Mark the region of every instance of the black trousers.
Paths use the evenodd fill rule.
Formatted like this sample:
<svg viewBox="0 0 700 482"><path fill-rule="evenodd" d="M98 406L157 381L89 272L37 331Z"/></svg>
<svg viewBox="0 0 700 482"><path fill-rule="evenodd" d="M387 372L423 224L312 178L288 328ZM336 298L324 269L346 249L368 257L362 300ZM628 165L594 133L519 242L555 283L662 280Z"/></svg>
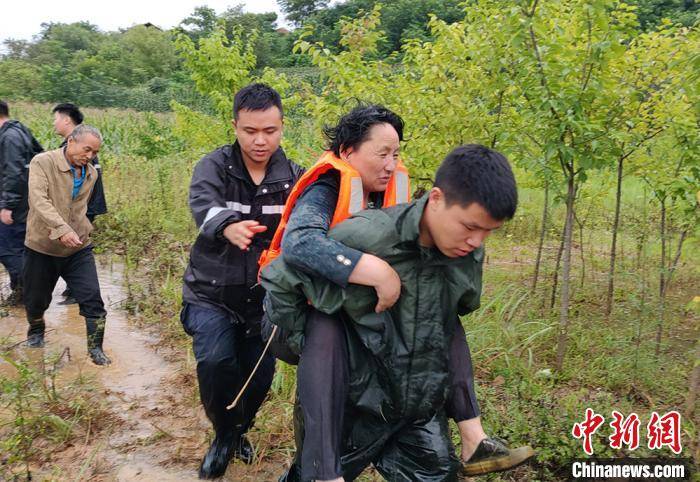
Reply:
<svg viewBox="0 0 700 482"><path fill-rule="evenodd" d="M450 438L448 422L444 412L441 411L423 420L406 420L388 421L365 414L348 414L354 421L346 428L347 438L344 442L344 451L341 461L345 481L351 481L357 478L367 466L373 465L387 481L396 482L440 482L457 481L457 473L460 465Z"/></svg>
<svg viewBox="0 0 700 482"><path fill-rule="evenodd" d="M10 285L13 290L21 285L22 273L22 265L25 248L24 243L26 231L26 223L14 223L10 225L6 225L0 222L0 261L7 271L10 279Z"/></svg>
<svg viewBox="0 0 700 482"><path fill-rule="evenodd" d="M290 475L297 471L302 481L334 479L344 474L341 465L343 424L345 420L345 404L349 381L348 360L345 330L341 321L335 316L327 315L311 308L305 330L305 344L301 354L297 372L298 398L303 419L303 436L299 436L299 441L303 441L302 447L297 447L298 452L294 467L290 471ZM475 391L471 356L462 325L457 320L450 346L449 366L451 389L451 394L446 403L445 409L447 416L458 422L478 417L480 413Z"/></svg>
<svg viewBox="0 0 700 482"><path fill-rule="evenodd" d="M43 316L50 304L55 286L59 277L63 277L78 303L80 315L90 322L97 320L104 320L106 313L101 295L92 246L89 246L67 257L58 257L48 255L26 248L25 253L23 270L24 290L24 300L27 317L30 325L29 334L45 331ZM100 323L101 330L104 331L104 323Z"/></svg>
<svg viewBox="0 0 700 482"><path fill-rule="evenodd" d="M263 351L264 344L260 336L246 336L246 325L238 322L232 315L224 310L185 303L181 315L181 321L185 330L193 339L193 349L197 364L197 372L201 402L217 434L235 432L242 435L251 427L257 411L262 404L272 383L274 373L275 359L270 354L266 354L250 384L235 408L229 410L225 409L234 399L245 382Z"/></svg>

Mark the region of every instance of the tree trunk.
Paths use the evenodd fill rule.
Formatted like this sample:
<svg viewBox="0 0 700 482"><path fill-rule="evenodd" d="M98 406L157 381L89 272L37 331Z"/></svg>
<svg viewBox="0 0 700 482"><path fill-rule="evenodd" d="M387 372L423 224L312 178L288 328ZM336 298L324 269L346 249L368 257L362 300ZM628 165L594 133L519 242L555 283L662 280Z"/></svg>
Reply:
<svg viewBox="0 0 700 482"><path fill-rule="evenodd" d="M584 248L584 235L583 237L584 226L577 217L574 212L574 217L579 228L580 247L579 248L581 260L582 267L581 274L581 280L580 285L582 289L585 283L586 273L586 268Z"/></svg>
<svg viewBox="0 0 700 482"><path fill-rule="evenodd" d="M635 386L637 379L637 372L643 327L643 321L646 317L646 306L647 284L646 276L644 271L641 275L641 292L640 303L638 311L638 321L635 348L635 359L633 368Z"/></svg>
<svg viewBox="0 0 700 482"><path fill-rule="evenodd" d="M562 370L566 349L567 336L569 319L568 314L570 300L569 298L572 238L574 211L575 189L575 183L574 172L569 172L567 195L566 218L564 234L564 246L562 272L562 281L560 309L559 332L557 347L556 368L558 372Z"/></svg>
<svg viewBox="0 0 700 482"><path fill-rule="evenodd" d="M545 180L545 193L544 206L542 214L541 228L540 233L538 248L534 273L531 289L533 293L536 288L538 280L544 241L546 233L548 212L549 196L549 181Z"/></svg>
<svg viewBox="0 0 700 482"><path fill-rule="evenodd" d="M685 413L688 419L692 420L695 410L695 402L700 385L700 364L696 363L693 369L690 379L689 392L686 401ZM696 341L695 354L695 360L700 359L700 341Z"/></svg>
<svg viewBox="0 0 700 482"><path fill-rule="evenodd" d="M665 198L660 200L661 206L660 232L661 246L660 266L659 287L659 295L661 298L665 288L666 251L666 213Z"/></svg>
<svg viewBox="0 0 700 482"><path fill-rule="evenodd" d="M556 258L555 267L553 274L553 284L550 302L550 311L554 307L556 299L556 295L558 284L558 275L562 256L564 248L564 242L566 226L566 221L565 223L560 238L560 242Z"/></svg>
<svg viewBox="0 0 700 482"><path fill-rule="evenodd" d="M640 270L642 265L642 261L644 253L644 249L646 244L646 233L639 233L637 239L636 263L636 270Z"/></svg>
<svg viewBox="0 0 700 482"><path fill-rule="evenodd" d="M666 214L665 197L660 200L661 206L660 234L661 242L660 270L659 277L659 311L655 345L655 357L658 357L660 353L660 346L664 322L665 312L665 297L666 285L665 281L666 259Z"/></svg>
<svg viewBox="0 0 700 482"><path fill-rule="evenodd" d="M612 310L614 291L614 279L616 256L616 251L617 237L619 225L621 202L621 192L623 173L623 163L624 157L621 155L618 160L617 175L617 186L615 206L615 213L612 234L612 238L610 256L610 263L608 275L608 285L605 314L609 317Z"/></svg>
<svg viewBox="0 0 700 482"><path fill-rule="evenodd" d="M637 246L636 269L639 270L642 265L642 260L644 256L644 251L646 246L647 236L647 229L646 225L643 225L641 233L637 233ZM645 185L643 192L643 202L644 210L642 213L642 219L648 219L647 206L647 191Z"/></svg>
<svg viewBox="0 0 700 482"><path fill-rule="evenodd" d="M677 267L680 258L682 253L682 247L687 236L689 229L690 228L686 228L681 234L680 238L679 238L677 250L672 262L670 264L668 268L663 294L665 298L667 290L671 283L672 277Z"/></svg>
<svg viewBox="0 0 700 482"><path fill-rule="evenodd" d="M666 273L665 280L661 289L660 298L660 312L658 325L657 329L656 340L655 356L658 357L660 350L660 346L662 335L665 316L665 305L667 290L671 283L672 277L677 267L682 251L682 247L688 233L689 227L681 233L678 244L677 251L672 261L666 269ZM669 256L671 254L669 249Z"/></svg>

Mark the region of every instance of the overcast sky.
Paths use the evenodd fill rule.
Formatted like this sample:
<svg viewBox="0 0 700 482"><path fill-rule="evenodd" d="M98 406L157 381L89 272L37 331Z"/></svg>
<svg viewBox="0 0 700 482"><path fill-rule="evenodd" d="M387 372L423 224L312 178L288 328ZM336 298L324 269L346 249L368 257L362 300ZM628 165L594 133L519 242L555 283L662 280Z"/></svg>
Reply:
<svg viewBox="0 0 700 482"><path fill-rule="evenodd" d="M164 29L172 28L194 11L195 7L205 5L215 10L220 14L230 6L244 3L244 11L258 13L274 11L278 14L278 26L288 26L275 0L170 0L163 2L144 0L71 0L67 1L3 0L0 9L0 43L8 38L29 40L40 31L40 24L46 22L60 22L67 23L79 21L89 21L103 31L112 31L148 22L152 23Z"/></svg>

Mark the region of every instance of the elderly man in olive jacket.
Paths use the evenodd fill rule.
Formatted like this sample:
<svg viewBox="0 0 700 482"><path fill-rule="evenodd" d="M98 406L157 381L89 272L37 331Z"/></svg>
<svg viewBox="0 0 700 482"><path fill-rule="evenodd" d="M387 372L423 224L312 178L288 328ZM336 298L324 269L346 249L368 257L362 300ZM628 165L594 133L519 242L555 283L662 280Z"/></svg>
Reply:
<svg viewBox="0 0 700 482"><path fill-rule="evenodd" d="M51 301L53 291L59 276L64 279L78 302L81 314L86 320L88 353L95 364L103 365L111 362L102 349L106 313L101 296L90 236L93 227L86 215L88 202L97 179L97 172L90 162L98 153L102 143L102 136L96 128L86 125L79 125L71 133L64 147L37 155L30 164L29 177L29 212L27 221L26 252L24 267L25 304L29 325L27 345L31 347L42 347L44 343L45 322L44 314Z"/></svg>

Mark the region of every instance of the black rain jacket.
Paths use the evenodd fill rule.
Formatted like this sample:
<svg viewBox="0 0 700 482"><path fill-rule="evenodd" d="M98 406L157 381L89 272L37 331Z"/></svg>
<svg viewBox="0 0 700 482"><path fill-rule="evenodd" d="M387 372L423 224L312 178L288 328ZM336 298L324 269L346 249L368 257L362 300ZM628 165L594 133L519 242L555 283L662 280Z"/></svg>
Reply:
<svg viewBox="0 0 700 482"><path fill-rule="evenodd" d="M288 160L281 147L272 155L263 181L257 187L252 183L242 158L238 142L231 145L226 145L204 156L195 166L190 186L189 203L199 233L191 249L189 262L184 275L183 302L223 309L232 314L239 322L248 324L250 336L259 333L259 317L262 313L262 301L264 291L257 282L258 260L263 250L267 249L276 230L287 198L294 184L303 173L303 168ZM223 237L223 230L227 225L244 220L255 220L268 227L266 231L255 235L248 251L242 251ZM255 191L251 203L249 196Z"/></svg>
<svg viewBox="0 0 700 482"><path fill-rule="evenodd" d="M14 223L25 223L28 212L28 173L29 163L35 155L44 150L28 128L18 121L8 120L0 129L0 208L11 210Z"/></svg>

